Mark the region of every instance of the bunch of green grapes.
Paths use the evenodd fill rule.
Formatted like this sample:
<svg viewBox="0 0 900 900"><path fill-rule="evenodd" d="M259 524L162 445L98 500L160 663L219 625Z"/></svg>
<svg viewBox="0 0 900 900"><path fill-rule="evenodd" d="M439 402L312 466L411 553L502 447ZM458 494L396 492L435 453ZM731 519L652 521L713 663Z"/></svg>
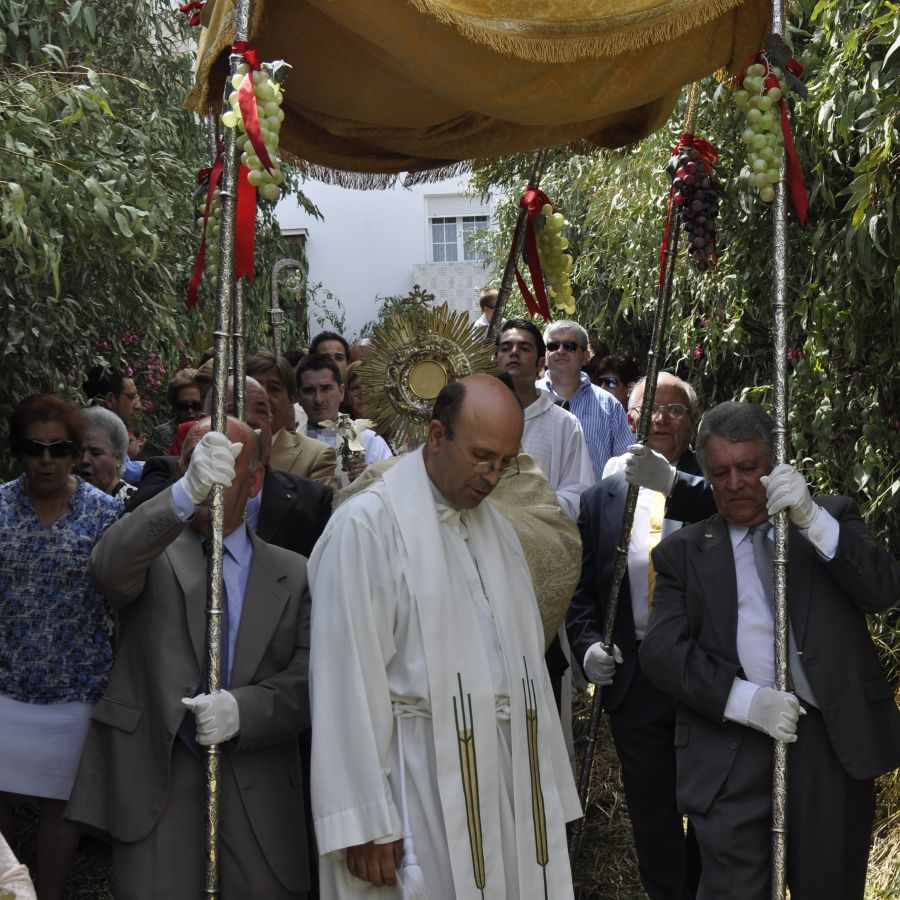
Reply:
<svg viewBox="0 0 900 900"><path fill-rule="evenodd" d="M746 147L748 165L742 172L748 183L758 191L759 198L766 203L773 202L775 195L775 187L780 177L780 168L784 143L781 122L780 102L788 89L783 79L783 73L779 68L770 66L764 56L762 62L753 64L747 67L741 90L736 91L733 97L735 105L745 113L746 126L740 138Z"/></svg>
<svg viewBox="0 0 900 900"><path fill-rule="evenodd" d="M569 245L568 239L561 233L566 220L560 212L554 212L552 204L545 204L541 209L543 224L540 216L535 219L535 236L548 296L556 308L570 315L575 313L575 304L570 282L570 276L573 265L572 256L564 252Z"/></svg>
<svg viewBox="0 0 900 900"><path fill-rule="evenodd" d="M271 79L265 70L252 71L251 76L257 103L260 133L273 165L272 170L267 170L259 158L248 137L238 101L238 89L249 69L247 64L241 64L232 80L233 89L228 98L232 110L222 115L222 122L228 128L238 128L237 146L241 154L241 164L249 168L248 181L258 189L259 196L265 200L274 202L279 199L283 174L275 159L278 143L278 137L285 115L281 107L283 100L283 92L280 85Z"/></svg>

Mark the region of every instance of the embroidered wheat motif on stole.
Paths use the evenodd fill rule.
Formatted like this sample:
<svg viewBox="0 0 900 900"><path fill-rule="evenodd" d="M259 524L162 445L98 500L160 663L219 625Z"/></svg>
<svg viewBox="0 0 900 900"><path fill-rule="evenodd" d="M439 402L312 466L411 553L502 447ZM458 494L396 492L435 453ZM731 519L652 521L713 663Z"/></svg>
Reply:
<svg viewBox="0 0 900 900"><path fill-rule="evenodd" d="M476 751L474 740L474 724L470 694L464 694L461 679L461 673L457 673L459 689L459 697L453 697L454 715L458 736L458 744L462 782L465 800L474 880L483 897L486 880L477 767Z"/></svg>

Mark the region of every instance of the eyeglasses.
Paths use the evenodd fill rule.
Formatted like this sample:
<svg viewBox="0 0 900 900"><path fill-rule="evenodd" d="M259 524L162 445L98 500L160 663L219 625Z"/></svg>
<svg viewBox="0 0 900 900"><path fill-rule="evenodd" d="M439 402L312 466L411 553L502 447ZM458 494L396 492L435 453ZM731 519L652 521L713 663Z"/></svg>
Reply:
<svg viewBox="0 0 900 900"><path fill-rule="evenodd" d="M555 341L551 340L546 342L546 349L550 352L557 352L561 347L569 353L573 353L577 350L582 350L586 349L575 341L568 340L562 341Z"/></svg>
<svg viewBox="0 0 900 900"><path fill-rule="evenodd" d="M186 412L199 412L203 410L203 406L202 401L191 401L189 402L176 402L175 406L179 411Z"/></svg>
<svg viewBox="0 0 900 900"><path fill-rule="evenodd" d="M519 467L517 457L515 457L506 465L498 464L485 460L481 461L473 460L463 449L454 438L448 435L448 439L459 451L470 465L475 473L481 476L498 473L501 479L514 476L519 474Z"/></svg>
<svg viewBox="0 0 900 900"><path fill-rule="evenodd" d="M684 418L688 412L688 407L683 404L674 403L663 405L653 405L651 416L655 417L664 413L670 418L674 420L678 420ZM640 408L636 407L629 410L634 414L640 414Z"/></svg>
<svg viewBox="0 0 900 900"><path fill-rule="evenodd" d="M599 384L611 389L615 389L619 387L620 383L618 379L613 377L599 377L597 380Z"/></svg>
<svg viewBox="0 0 900 900"><path fill-rule="evenodd" d="M71 441L61 441L50 443L46 443L32 439L21 439L19 442L19 452L24 456L35 458L41 458L46 450L52 458L60 459L74 455L76 444Z"/></svg>

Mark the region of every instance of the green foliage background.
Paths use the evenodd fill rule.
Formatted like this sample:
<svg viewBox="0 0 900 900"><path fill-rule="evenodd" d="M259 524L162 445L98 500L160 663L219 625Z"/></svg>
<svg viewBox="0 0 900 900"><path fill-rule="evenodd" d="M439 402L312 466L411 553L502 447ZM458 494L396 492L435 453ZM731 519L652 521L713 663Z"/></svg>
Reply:
<svg viewBox="0 0 900 900"><path fill-rule="evenodd" d="M790 428L796 458L822 491L849 493L860 499L870 526L900 554L900 392L900 295L898 215L900 20L897 3L798 0L793 4L789 38L804 69L809 98L796 100L794 131L811 201L807 228L790 225L789 274L791 371ZM771 380L771 212L737 181L743 164L742 123L726 89L710 78L702 84L697 132L720 148L717 175L726 187L720 218L720 244L725 245L717 272L700 276L681 255L676 271L666 364L693 383L706 406L736 396L769 403ZM582 157L557 148L540 185L567 214L580 319L610 344L645 358L655 309L660 244L669 184L662 170L681 131L684 110L678 110L665 130L625 151ZM505 194L494 252L502 259L531 158L530 154L493 164L476 173L476 189Z"/></svg>
<svg viewBox="0 0 900 900"><path fill-rule="evenodd" d="M158 382L210 344L212 285L205 278L198 310L189 313L184 302L199 238L193 226L193 199L197 169L208 164L204 125L181 105L191 79L193 34L172 4L161 0L0 0L0 207L0 441L4 440L9 411L24 396L44 389L77 396L86 370L96 363L136 366L141 395L159 400ZM271 211L261 205L257 242L257 279L246 291L249 347L265 344L270 262L291 252L279 233ZM297 175L288 175L288 189L297 192ZM293 339L293 320L288 317L287 347Z"/></svg>

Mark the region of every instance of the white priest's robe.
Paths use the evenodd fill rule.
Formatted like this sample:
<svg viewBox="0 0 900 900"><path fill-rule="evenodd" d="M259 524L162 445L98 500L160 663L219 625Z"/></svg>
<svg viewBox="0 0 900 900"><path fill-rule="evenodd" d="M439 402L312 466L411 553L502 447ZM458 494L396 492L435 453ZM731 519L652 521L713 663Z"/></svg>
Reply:
<svg viewBox="0 0 900 900"><path fill-rule="evenodd" d="M348 874L343 848L371 841L386 843L402 838L404 813L400 774L405 774L406 814L431 900L558 900L573 897L564 823L582 815L543 659L543 631L521 546L510 523L486 503L460 515L442 503L426 473L421 451L402 458L373 485L338 508L311 556L309 568L312 595L311 678L313 733L311 788L323 898L401 897L401 887L378 889Z"/></svg>

